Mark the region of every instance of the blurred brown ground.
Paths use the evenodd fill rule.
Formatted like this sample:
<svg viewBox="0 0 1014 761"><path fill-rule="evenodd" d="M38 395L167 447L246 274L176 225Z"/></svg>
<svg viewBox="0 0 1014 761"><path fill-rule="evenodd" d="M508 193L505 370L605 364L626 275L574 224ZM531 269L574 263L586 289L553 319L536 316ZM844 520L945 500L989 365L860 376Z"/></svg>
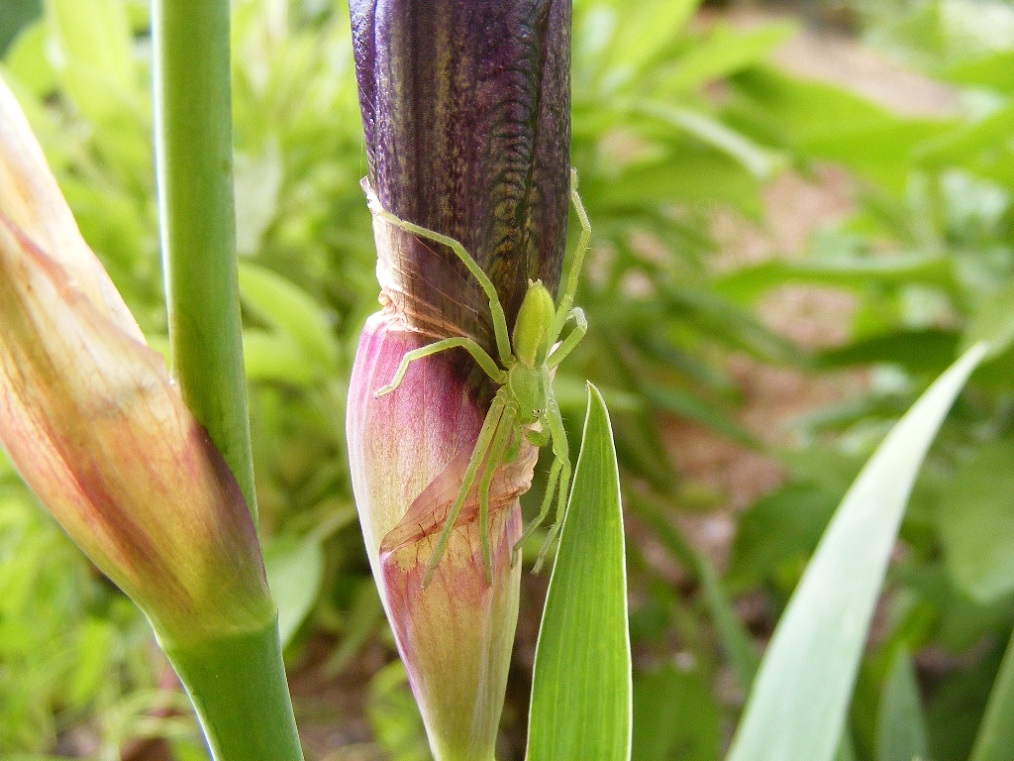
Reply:
<svg viewBox="0 0 1014 761"><path fill-rule="evenodd" d="M780 175L764 190L765 225L750 225L727 215L718 216L714 229L722 248L715 269L726 270L775 258L793 259L804 254L811 235L844 219L853 210L851 181L843 171L831 166L819 166L810 180L792 172ZM904 116L944 115L957 107L956 96L952 89L902 68L845 33L828 27L803 30L778 49L773 61L790 74L842 86ZM720 438L700 425L675 421L667 429L673 460L680 473L718 493L723 508L703 515L688 514L680 517L681 528L721 567L725 559L734 528L734 514L780 484L785 476L777 464L757 453ZM744 400L738 421L766 444L791 444L791 419L862 391L864 380L861 374L850 373L814 378L795 370L765 366L744 355L731 358L729 369ZM847 326L854 306L851 297L841 292L806 286L788 286L770 293L760 304L760 318L770 328L809 350L840 346L848 337ZM719 15L745 27L796 16L778 16L747 7ZM717 15L711 11L703 21L707 23Z"/></svg>

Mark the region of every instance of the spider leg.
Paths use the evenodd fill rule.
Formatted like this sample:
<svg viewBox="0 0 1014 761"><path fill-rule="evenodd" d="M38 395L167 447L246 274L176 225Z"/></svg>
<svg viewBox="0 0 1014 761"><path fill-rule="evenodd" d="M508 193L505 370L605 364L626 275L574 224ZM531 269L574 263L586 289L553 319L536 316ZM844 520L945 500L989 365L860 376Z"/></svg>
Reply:
<svg viewBox="0 0 1014 761"><path fill-rule="evenodd" d="M587 320L583 311L581 308L573 308L568 316L573 318L575 322L575 326L573 330L567 337L549 356L546 363L549 368L555 368L568 356L582 339L587 332L588 326Z"/></svg>
<svg viewBox="0 0 1014 761"><path fill-rule="evenodd" d="M578 286L584 258L589 246L591 231L591 227L589 219L578 192L578 179L576 170L572 169L571 173L570 196L580 223L581 229L578 242L573 257L566 287L562 294L556 316L555 335L559 335L566 321L569 317Z"/></svg>
<svg viewBox="0 0 1014 761"><path fill-rule="evenodd" d="M546 421L549 427L552 438L552 448L555 458L554 465L559 462L560 468L556 513L553 524L548 533L533 569L536 574L540 570L548 551L555 541L563 522L565 516L571 476L571 468L567 438L559 408L554 398L550 395L547 399Z"/></svg>
<svg viewBox="0 0 1014 761"><path fill-rule="evenodd" d="M555 543L563 523L566 510L566 505L569 494L569 489L571 474L571 464L567 461L563 461L561 471L558 493L556 513L553 523L548 532L532 570L536 574L540 572L548 551Z"/></svg>
<svg viewBox="0 0 1014 761"><path fill-rule="evenodd" d="M466 350L483 370L497 383L501 385L506 382L506 373L498 367L493 359L473 339L465 337L455 337L445 339L409 352L404 355L391 382L375 392L374 397L380 397L395 390L401 383L411 362L444 351L459 347Z"/></svg>
<svg viewBox="0 0 1014 761"><path fill-rule="evenodd" d="M495 287L490 279L461 243L450 237L403 220L391 213L384 211L377 214L387 222L405 231L446 246L453 252L480 284L489 301L497 349L501 363L506 365L512 353L505 314Z"/></svg>
<svg viewBox="0 0 1014 761"><path fill-rule="evenodd" d="M530 521L515 544L513 550L514 556L512 562L516 562L522 544L545 520L548 515L561 471L562 463L558 458L554 458L547 480L546 487L538 515Z"/></svg>
<svg viewBox="0 0 1014 761"><path fill-rule="evenodd" d="M474 483L478 469L485 459L504 413L506 405L506 393L501 389L495 396L481 428L463 477L460 489L448 513L443 527L427 564L422 583L423 590L427 587L442 556L458 515Z"/></svg>
<svg viewBox="0 0 1014 761"><path fill-rule="evenodd" d="M479 532L480 544L487 584L492 584L492 559L489 541L489 493L493 478L499 465L502 461L511 436L514 432L517 416L516 406L508 403L505 408L489 448L479 485Z"/></svg>

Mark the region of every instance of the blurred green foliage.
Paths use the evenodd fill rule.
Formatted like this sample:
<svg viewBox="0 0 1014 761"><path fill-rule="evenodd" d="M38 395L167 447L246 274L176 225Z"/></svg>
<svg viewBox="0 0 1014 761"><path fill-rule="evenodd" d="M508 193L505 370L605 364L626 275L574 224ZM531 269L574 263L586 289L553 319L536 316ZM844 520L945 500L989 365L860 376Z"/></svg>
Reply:
<svg viewBox="0 0 1014 761"><path fill-rule="evenodd" d="M719 759L757 657L730 601L740 597L755 609L752 635L767 635L847 484L890 424L965 345L982 336L1005 346L979 371L945 427L912 502L871 648L860 675L849 731L854 759L883 761L924 746L937 761L966 758L1014 616L1011 477L1014 346L1014 49L997 43L996 28L968 23L957 0L858 4L874 41L954 88L957 107L938 118L907 118L828 84L798 80L767 64L771 52L795 30L784 22L751 27L694 23L697 0L574 0L573 155L593 227L593 252L579 298L592 329L556 382L569 426L582 420L583 378L594 379L611 408L635 538L630 549L635 683L635 757L640 761L707 761ZM238 237L256 470L270 580L279 599L289 662L298 679L339 685L340 701L295 697L301 727L369 723L373 736L334 760L372 751L403 759L426 758L421 730L400 666L387 666L365 683L356 660L394 659L356 526L343 449L345 386L360 326L377 304L371 226L358 181L366 171L345 9L329 0L234 0L234 103ZM139 737L168 736L181 760L201 757L195 729L139 614L89 566L5 468L0 479L0 751L26 759L61 757L112 759ZM47 0L41 17L21 29L0 66L27 112L82 228L155 347L166 346L152 171L147 4L141 0ZM782 463L788 479L741 515L724 576L672 526L678 512L719 506L716 495L683 480L672 468L666 422L686 419ZM716 270L715 212L763 222L762 188L783 170L806 173L825 162L844 168L854 180L855 212L814 238L806 257ZM743 390L727 369L730 355L823 377L860 370L865 394L796 422L791 449L771 450L737 421ZM773 291L800 284L849 293L854 302L844 345L810 354L765 326L755 307ZM523 748L524 701L510 694L502 758L516 759ZM4 13L0 45L21 18Z"/></svg>

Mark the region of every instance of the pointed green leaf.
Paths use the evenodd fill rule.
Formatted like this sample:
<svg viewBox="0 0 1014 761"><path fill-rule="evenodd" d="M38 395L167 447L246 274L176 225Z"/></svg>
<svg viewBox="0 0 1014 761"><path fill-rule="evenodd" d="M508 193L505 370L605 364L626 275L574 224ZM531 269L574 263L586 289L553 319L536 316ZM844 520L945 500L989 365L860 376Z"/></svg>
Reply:
<svg viewBox="0 0 1014 761"><path fill-rule="evenodd" d="M534 670L527 757L528 761L626 761L630 758L632 698L626 592L625 552L618 472L608 413L599 391L589 383L589 400L582 444L541 625Z"/></svg>
<svg viewBox="0 0 1014 761"><path fill-rule="evenodd" d="M716 279L716 289L718 293L740 305L752 304L769 290L789 284L804 284L859 291L873 287L895 287L914 284L947 290L955 288L954 264L952 259L944 255L900 254L895 256L866 259L855 257L809 261L771 261L739 269Z"/></svg>
<svg viewBox="0 0 1014 761"><path fill-rule="evenodd" d="M978 731L969 761L1005 761L1010 758L1011 749L1014 745L1014 636L1007 647L1002 664L991 691L983 719Z"/></svg>
<svg viewBox="0 0 1014 761"><path fill-rule="evenodd" d="M258 316L295 342L305 358L323 372L332 371L338 361L336 345L325 309L308 294L289 280L266 268L247 262L241 262L239 268L239 281L244 305L253 310Z"/></svg>
<svg viewBox="0 0 1014 761"><path fill-rule="evenodd" d="M907 652L901 651L895 657L885 683L878 714L877 741L877 761L912 761L916 759L927 759L927 729L920 701L919 689L913 664Z"/></svg>
<svg viewBox="0 0 1014 761"><path fill-rule="evenodd" d="M298 539L294 537L279 537L267 546L264 553L265 570L270 588L278 606L278 625L281 644L283 648L288 644L312 608L319 592L323 573L324 557L319 541L313 536L305 539Z"/></svg>
<svg viewBox="0 0 1014 761"><path fill-rule="evenodd" d="M615 77L619 71L624 74L637 74L647 69L656 59L672 54L673 44L692 17L700 4L700 0L642 0L623 9L623 15L617 24L609 48L601 58L604 71Z"/></svg>
<svg viewBox="0 0 1014 761"><path fill-rule="evenodd" d="M926 452L951 404L986 351L984 345L976 345L940 376L892 430L859 475L842 502L823 537L776 630L752 690L727 761L784 761L790 759L829 761L834 758L867 633L907 499Z"/></svg>
<svg viewBox="0 0 1014 761"><path fill-rule="evenodd" d="M1014 92L1014 48L990 53L981 57L970 60L961 61L944 72L944 78L956 83L995 89L1008 92Z"/></svg>
<svg viewBox="0 0 1014 761"><path fill-rule="evenodd" d="M716 25L707 36L697 42L682 58L664 84L664 91L668 93L687 92L707 82L716 80L741 70L767 58L773 50L795 34L797 27L791 23L770 23L746 31L727 24Z"/></svg>
<svg viewBox="0 0 1014 761"><path fill-rule="evenodd" d="M645 100L631 102L630 111L659 121L696 138L703 143L720 151L741 164L743 168L758 180L767 180L788 163L783 156L760 145L744 134L740 133L718 120L701 111L677 107L665 102Z"/></svg>
<svg viewBox="0 0 1014 761"><path fill-rule="evenodd" d="M641 675L634 681L634 712L633 757L639 761L718 761L721 744L722 717L708 677L694 671L683 671L670 664L655 671Z"/></svg>
<svg viewBox="0 0 1014 761"><path fill-rule="evenodd" d="M992 353L999 354L1009 348L1014 338L1014 309L1010 308L1014 295L1014 283L1006 283L995 291L976 299L962 339L963 349L980 341L989 342Z"/></svg>
<svg viewBox="0 0 1014 761"><path fill-rule="evenodd" d="M108 120L118 120L140 106L136 101L136 65L130 48L131 33L125 4L114 0L99 0L83 3L72 0L50 0L47 7L51 32L59 50L57 68L63 77L64 85L75 104L90 121L102 123Z"/></svg>
<svg viewBox="0 0 1014 761"><path fill-rule="evenodd" d="M979 603L991 603L1007 597L1014 589L1014 505L1010 499L1014 489L1014 473L1009 466L1014 460L1014 443L1005 438L981 446L970 458L959 466L943 487L937 507L937 517L946 566L957 588Z"/></svg>

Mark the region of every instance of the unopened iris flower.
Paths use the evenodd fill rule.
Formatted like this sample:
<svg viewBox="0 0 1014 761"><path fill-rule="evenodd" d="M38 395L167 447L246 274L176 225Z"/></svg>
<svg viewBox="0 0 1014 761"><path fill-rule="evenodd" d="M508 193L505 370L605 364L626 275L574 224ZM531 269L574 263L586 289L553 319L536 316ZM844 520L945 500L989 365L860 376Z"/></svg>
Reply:
<svg viewBox="0 0 1014 761"><path fill-rule="evenodd" d="M449 248L391 224L392 216L460 242L494 283L509 327L513 326L530 281L539 280L554 292L559 280L565 239L569 193L569 72L570 2L556 0L350 0L353 40L369 169L364 185L373 213L382 309L368 319L362 334L350 384L347 427L354 491L371 566L437 760L492 761L517 618L520 568L513 551L522 531L519 496L529 488L538 449L522 440L507 462L488 462L489 523L484 536L479 520L478 482L467 495L429 579L427 567L456 497L495 389L467 352L457 349L414 361L396 389L379 397L407 353L446 338L468 337L495 357L497 350L489 299L462 261ZM489 566L482 550L488 539Z"/></svg>
<svg viewBox="0 0 1014 761"><path fill-rule="evenodd" d="M145 611L164 646L190 645L260 629L274 621L275 608L268 592L255 529L236 481L206 433L189 412L159 353L148 347L139 328L97 258L87 246L12 93L0 79L0 444L24 481L86 555Z"/></svg>

